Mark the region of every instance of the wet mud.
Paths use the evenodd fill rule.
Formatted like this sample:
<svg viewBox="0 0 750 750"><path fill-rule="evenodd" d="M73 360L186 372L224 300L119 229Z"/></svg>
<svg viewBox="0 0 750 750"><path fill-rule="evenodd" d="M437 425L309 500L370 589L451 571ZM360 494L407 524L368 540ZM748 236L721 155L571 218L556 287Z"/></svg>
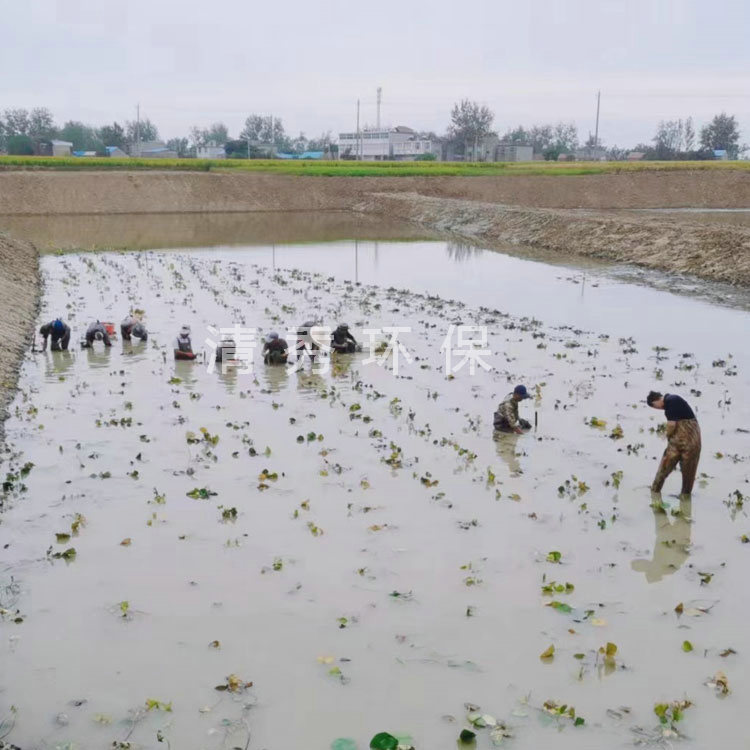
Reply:
<svg viewBox="0 0 750 750"><path fill-rule="evenodd" d="M522 264L497 266L484 287L459 271L453 296L432 276L432 292L420 286L420 263L412 276L393 277L384 251L368 264L348 255L327 266L324 253L216 250L48 255L41 260L46 287L39 321L63 312L78 338L92 318L117 321L133 308L142 310L151 335L146 345L116 341L113 348L27 355L7 430L13 453L4 462L6 511L0 524L0 718L14 718L9 740L22 747L158 747L161 737L176 747L327 748L338 738L351 738L363 749L379 731L407 737L416 748L452 747L464 728L477 733L476 746L598 748L683 741L692 747L732 746L743 731L749 686L746 583L749 523L746 513L750 460L749 354L733 332L746 327L748 314L646 288L618 298L625 285L589 279L590 326L567 293L581 290L579 270L538 274L544 314L526 313ZM268 369L252 346L252 373L208 371L203 362L173 362L170 344L179 325L189 323L202 360L216 338L209 329L237 325L282 333L312 316L330 325L346 320L359 341L380 351L387 334L363 331L398 325L407 355L368 363L369 352ZM679 474L668 478L663 497L652 497L648 489L664 446L663 415L643 404L650 388L683 394L697 412L705 445L692 501L678 499ZM493 435L492 412L518 381L534 395L520 410L537 427L524 435ZM487 339L464 346L490 367L446 361L446 336L461 325L487 329ZM628 298L632 304L630 336L624 331ZM701 331L684 327L699 319L713 322ZM510 291L490 301L501 278ZM675 310L651 326L656 310Z"/></svg>

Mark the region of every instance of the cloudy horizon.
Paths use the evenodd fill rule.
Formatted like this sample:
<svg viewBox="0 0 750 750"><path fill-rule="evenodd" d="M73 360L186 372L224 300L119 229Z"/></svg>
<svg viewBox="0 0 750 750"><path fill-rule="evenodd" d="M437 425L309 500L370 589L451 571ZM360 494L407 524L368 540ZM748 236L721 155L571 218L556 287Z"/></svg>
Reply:
<svg viewBox="0 0 750 750"><path fill-rule="evenodd" d="M494 128L501 133L518 125L575 121L581 142L595 129L596 91L601 90L600 138L606 146L630 147L651 140L660 120L693 117L697 129L722 110L739 118L743 142L750 140L750 78L746 38L750 10L737 1L721 0L710 5L692 0L575 1L567 3L537 0L525 8L505 2L470 2L458 13L452 4L419 0L409 5L386 0L370 6L323 0L314 9L295 0L276 7L229 0L211 7L188 8L175 0L134 1L114 8L92 0L36 0L28 7L3 2L5 40L0 55L4 75L0 108L48 106L59 124L74 119L97 125L135 119L137 107L158 126L162 139L188 135L190 128L224 121L235 136L250 113L280 116L288 134L313 136L354 129L357 98L361 99L362 123L375 124L377 86L383 88L382 123L445 133L453 104L464 97L487 104L495 114Z"/></svg>

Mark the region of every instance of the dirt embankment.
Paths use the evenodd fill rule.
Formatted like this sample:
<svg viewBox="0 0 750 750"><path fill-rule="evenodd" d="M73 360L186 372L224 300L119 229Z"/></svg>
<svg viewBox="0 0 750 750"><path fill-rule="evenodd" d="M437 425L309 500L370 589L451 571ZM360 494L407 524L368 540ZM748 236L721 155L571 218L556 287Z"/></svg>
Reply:
<svg viewBox="0 0 750 750"><path fill-rule="evenodd" d="M650 217L613 218L596 212L572 213L557 209L528 209L462 200L433 198L414 194L408 195L379 194L371 196L359 206L359 210L415 222L430 228L456 234L472 242L498 246L519 245L567 255L575 254L633 264L655 269L691 274L707 279L750 287L750 231L749 227L693 224Z"/></svg>
<svg viewBox="0 0 750 750"><path fill-rule="evenodd" d="M18 375L18 368L30 341L30 336L35 322L40 292L40 280L37 250L30 243L14 240L0 233L0 321L2 321L2 340L0 344L0 444L3 438L3 423L7 415L7 406L13 395Z"/></svg>
<svg viewBox="0 0 750 750"><path fill-rule="evenodd" d="M130 214L353 210L412 221L432 230L452 231L480 243L524 245L566 254L582 254L745 285L750 285L750 228L704 225L684 220L630 214L596 213L610 209L637 208L750 208L750 171L647 171L597 175L561 176L421 177L303 177L261 173L179 172L19 172L0 172L0 230L4 216L106 214Z"/></svg>
<svg viewBox="0 0 750 750"><path fill-rule="evenodd" d="M19 171L0 173L0 215L33 215L195 212L348 209L373 193L415 193L426 196L541 208L673 208L677 207L750 208L750 172L729 171L703 172L674 171L568 176L412 177L302 177L256 173L180 172L89 172Z"/></svg>

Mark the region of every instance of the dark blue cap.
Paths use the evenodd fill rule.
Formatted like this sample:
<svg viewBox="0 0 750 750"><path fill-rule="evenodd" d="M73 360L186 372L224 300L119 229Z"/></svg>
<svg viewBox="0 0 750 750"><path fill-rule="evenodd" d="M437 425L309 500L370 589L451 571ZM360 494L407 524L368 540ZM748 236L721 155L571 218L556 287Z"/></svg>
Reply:
<svg viewBox="0 0 750 750"><path fill-rule="evenodd" d="M531 398L530 394L528 393L527 388L523 385L517 385L514 389L514 394L521 397L523 399Z"/></svg>

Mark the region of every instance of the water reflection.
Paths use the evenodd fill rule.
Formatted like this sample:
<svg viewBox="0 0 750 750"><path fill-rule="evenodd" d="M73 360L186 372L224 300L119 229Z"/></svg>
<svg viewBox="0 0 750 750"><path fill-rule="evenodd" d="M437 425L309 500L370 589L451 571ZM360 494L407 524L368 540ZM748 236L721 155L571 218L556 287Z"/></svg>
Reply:
<svg viewBox="0 0 750 750"><path fill-rule="evenodd" d="M86 348L88 364L91 368L98 369L106 368L110 366L110 347L105 347L101 349L93 347Z"/></svg>
<svg viewBox="0 0 750 750"><path fill-rule="evenodd" d="M518 459L517 446L518 439L523 436L515 433L494 432L493 438L496 444L496 451L498 456L507 464L509 471L511 477L516 477L522 473L520 462Z"/></svg>
<svg viewBox="0 0 750 750"><path fill-rule="evenodd" d="M48 382L64 379L66 375L71 369L74 362L74 354L70 351L45 351L45 379Z"/></svg>
<svg viewBox="0 0 750 750"><path fill-rule="evenodd" d="M270 392L277 392L286 388L289 378L289 374L287 366L283 365L263 365L261 372L267 388Z"/></svg>
<svg viewBox="0 0 750 750"><path fill-rule="evenodd" d="M141 361L147 358L147 343L143 341L128 341L122 340L122 355L129 358L132 361Z"/></svg>
<svg viewBox="0 0 750 750"><path fill-rule="evenodd" d="M692 500L688 498L680 500L679 514L671 521L669 515L658 509L653 510L655 530L655 541L651 560L640 558L631 561L631 567L634 571L644 573L648 583L655 583L678 570L689 557L691 540L691 526Z"/></svg>
<svg viewBox="0 0 750 750"><path fill-rule="evenodd" d="M301 393L307 395L317 395L322 391L327 390L326 381L321 375L313 371L298 370L296 373L297 379L297 390Z"/></svg>
<svg viewBox="0 0 750 750"><path fill-rule="evenodd" d="M195 360L175 360L175 367L174 376L180 379L188 390L192 390L194 387L197 380L195 368L202 366L197 359Z"/></svg>
<svg viewBox="0 0 750 750"><path fill-rule="evenodd" d="M247 375L250 373L242 373L238 371L245 368L232 366L224 368L218 365L216 370L219 380L223 385L228 393L234 393L237 387L238 376L243 375Z"/></svg>
<svg viewBox="0 0 750 750"><path fill-rule="evenodd" d="M446 251L448 258L454 261L461 262L482 254L483 249L463 242L452 240L446 242Z"/></svg>

